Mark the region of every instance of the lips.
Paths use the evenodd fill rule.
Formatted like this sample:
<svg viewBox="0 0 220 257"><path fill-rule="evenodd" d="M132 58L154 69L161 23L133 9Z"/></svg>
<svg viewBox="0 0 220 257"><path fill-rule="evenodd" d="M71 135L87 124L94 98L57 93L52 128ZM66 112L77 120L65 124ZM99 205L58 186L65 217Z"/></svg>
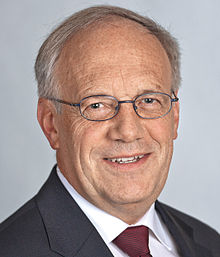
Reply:
<svg viewBox="0 0 220 257"><path fill-rule="evenodd" d="M110 161L114 163L123 164L134 163L138 161L144 157L143 153L142 155L138 155L127 157L111 158L106 158L104 159Z"/></svg>

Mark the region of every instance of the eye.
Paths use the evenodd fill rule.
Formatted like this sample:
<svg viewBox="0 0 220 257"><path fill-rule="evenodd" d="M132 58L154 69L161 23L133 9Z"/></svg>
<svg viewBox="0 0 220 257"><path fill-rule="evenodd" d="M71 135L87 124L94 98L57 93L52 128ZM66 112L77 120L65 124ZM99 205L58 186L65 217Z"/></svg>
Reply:
<svg viewBox="0 0 220 257"><path fill-rule="evenodd" d="M89 106L91 109L97 109L103 107L103 104L99 102L95 103L94 103Z"/></svg>
<svg viewBox="0 0 220 257"><path fill-rule="evenodd" d="M155 102L156 100L157 99L149 98L146 98L142 99L142 102L145 103L149 103L150 104Z"/></svg>
<svg viewBox="0 0 220 257"><path fill-rule="evenodd" d="M151 95L144 95L139 97L136 101L136 106L139 108L147 109L152 108L150 109L155 108L159 108L161 105L161 98L158 93L158 95L153 95L153 94Z"/></svg>

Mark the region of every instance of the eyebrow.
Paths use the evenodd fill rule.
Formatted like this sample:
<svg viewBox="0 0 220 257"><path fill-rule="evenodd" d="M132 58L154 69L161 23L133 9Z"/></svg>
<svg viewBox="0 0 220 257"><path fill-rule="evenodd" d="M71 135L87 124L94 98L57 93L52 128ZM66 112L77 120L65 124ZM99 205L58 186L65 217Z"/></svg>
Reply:
<svg viewBox="0 0 220 257"><path fill-rule="evenodd" d="M152 85L154 84L150 85L148 89L142 89L135 94L132 98L134 98L140 95L145 94L152 93L156 93L160 92L162 93L166 93L162 87L158 84L156 84ZM86 93L86 95L81 96L80 94L80 100L86 97L94 95L94 96L97 95L106 95L113 96L117 98L115 95L112 95L106 92L100 91L96 91L95 93L93 88L92 90L88 89Z"/></svg>
<svg viewBox="0 0 220 257"><path fill-rule="evenodd" d="M160 92L164 93L164 89L159 85L155 85L156 87L157 88L153 88L145 89L141 91L139 91L137 95L139 95L151 93L155 93Z"/></svg>

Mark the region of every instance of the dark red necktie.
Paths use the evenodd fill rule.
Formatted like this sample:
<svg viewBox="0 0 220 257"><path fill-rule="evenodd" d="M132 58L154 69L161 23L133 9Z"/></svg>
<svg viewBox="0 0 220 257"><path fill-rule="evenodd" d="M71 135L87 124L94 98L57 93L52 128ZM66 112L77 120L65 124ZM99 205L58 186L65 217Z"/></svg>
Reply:
<svg viewBox="0 0 220 257"><path fill-rule="evenodd" d="M130 227L125 230L116 238L113 241L122 251L126 253L131 257L153 257L151 256L148 244L149 238L149 231L147 227L145 226L136 226L134 227Z"/></svg>

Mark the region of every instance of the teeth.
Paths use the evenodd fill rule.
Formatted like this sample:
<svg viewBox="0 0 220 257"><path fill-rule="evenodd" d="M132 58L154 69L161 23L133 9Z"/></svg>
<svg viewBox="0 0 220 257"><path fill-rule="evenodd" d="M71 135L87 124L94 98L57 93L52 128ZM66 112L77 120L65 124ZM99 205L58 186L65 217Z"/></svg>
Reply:
<svg viewBox="0 0 220 257"><path fill-rule="evenodd" d="M106 159L112 162L116 162L120 164L127 163L131 163L135 162L144 157L144 155L137 155L139 156L135 156L126 158L111 158L113 159L108 158Z"/></svg>

